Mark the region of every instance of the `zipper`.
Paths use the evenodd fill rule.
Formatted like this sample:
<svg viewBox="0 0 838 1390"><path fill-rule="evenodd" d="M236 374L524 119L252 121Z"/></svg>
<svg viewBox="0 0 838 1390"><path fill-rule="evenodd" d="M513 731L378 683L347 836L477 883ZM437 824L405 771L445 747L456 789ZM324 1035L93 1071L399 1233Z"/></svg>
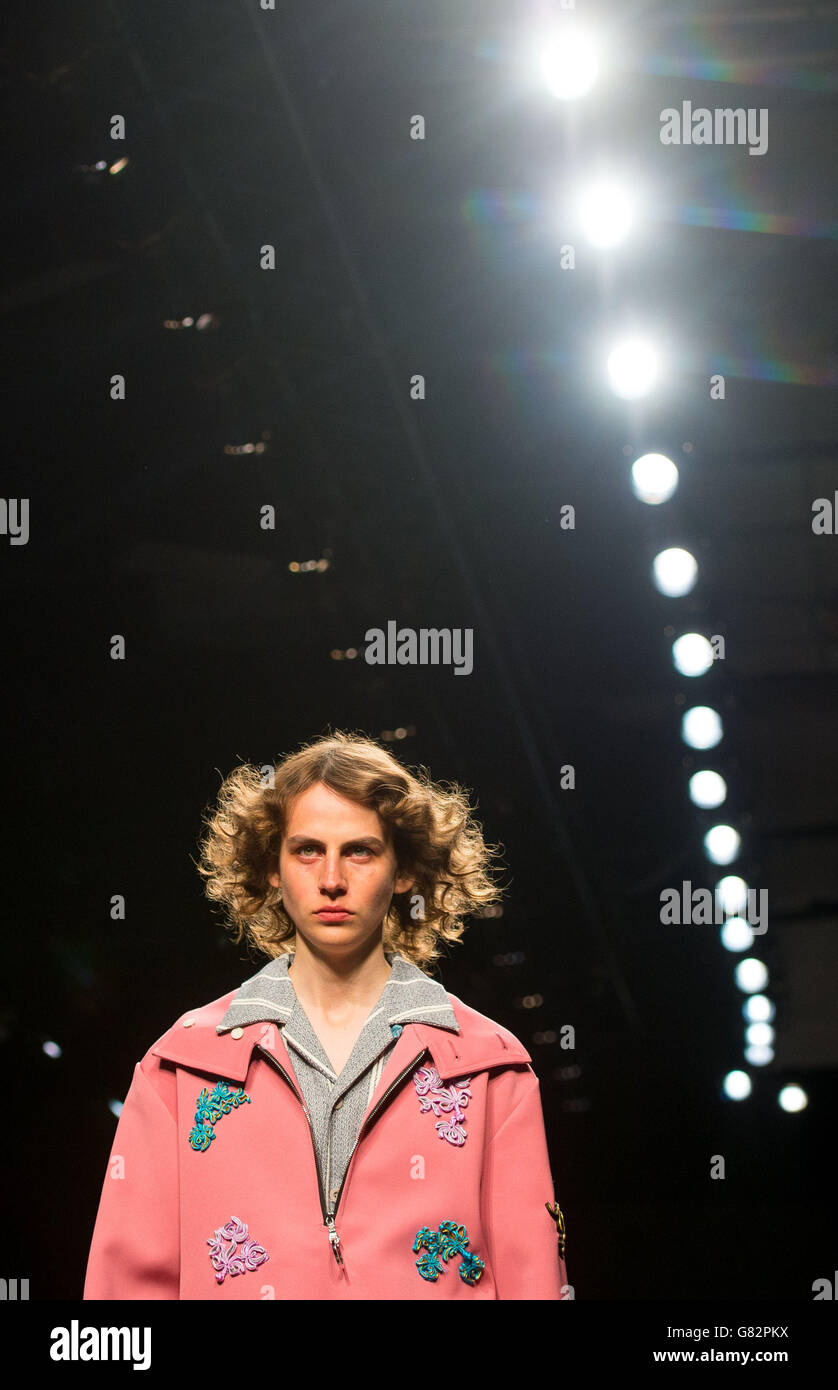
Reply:
<svg viewBox="0 0 838 1390"><path fill-rule="evenodd" d="M327 1214L323 1194L323 1184L313 1127L307 1109L303 1101L303 1107L310 1131L317 1175L319 1196L324 1225L327 1224ZM284 1077L291 1087L295 1095L299 1094L295 1085L288 1073L277 1059L260 1044L256 1044L256 1049L268 1059Z"/></svg>
<svg viewBox="0 0 838 1390"><path fill-rule="evenodd" d="M354 1155L364 1130L388 1098L414 1068L428 1050L424 1046L421 1051L391 1084L363 1121L354 1145L350 1153L334 1207L327 1211L323 1194L324 1189L313 1128L308 1112L307 1107L303 1106L308 1123L311 1136L318 1182L318 1191L323 1219L323 1224L327 1227L330 1244L337 1264L340 1268L344 1264L340 1240L335 1224L335 1218ZM270 1061L285 1078L296 1095L298 1094L296 1086L278 1060L265 1048L257 1043L256 1048Z"/></svg>
<svg viewBox="0 0 838 1390"><path fill-rule="evenodd" d="M352 1160L361 1138L366 1127L390 1095L412 1071L428 1050L426 1046L422 1050L391 1084L375 1105L362 1123L358 1136L350 1153L334 1207L329 1214L330 1229L334 1229L334 1220L348 1176Z"/></svg>

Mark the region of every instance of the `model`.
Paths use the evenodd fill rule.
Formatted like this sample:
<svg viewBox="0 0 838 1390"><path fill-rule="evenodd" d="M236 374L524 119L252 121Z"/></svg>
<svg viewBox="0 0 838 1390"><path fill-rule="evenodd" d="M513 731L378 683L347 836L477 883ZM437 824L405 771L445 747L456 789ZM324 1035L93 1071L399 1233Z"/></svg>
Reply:
<svg viewBox="0 0 838 1390"><path fill-rule="evenodd" d="M462 788L433 783L425 770L409 771L385 748L359 735L339 732L308 744L265 772L245 764L223 781L216 808L206 814L199 866L210 900L222 904L234 936L270 959L238 989L182 1015L137 1064L115 1134L91 1245L84 1292L85 1299L479 1300L572 1298L565 1262L563 1215L555 1200L538 1082L527 1051L513 1034L446 991L425 972L465 930L465 919L499 898L492 867L496 848L487 846Z"/></svg>

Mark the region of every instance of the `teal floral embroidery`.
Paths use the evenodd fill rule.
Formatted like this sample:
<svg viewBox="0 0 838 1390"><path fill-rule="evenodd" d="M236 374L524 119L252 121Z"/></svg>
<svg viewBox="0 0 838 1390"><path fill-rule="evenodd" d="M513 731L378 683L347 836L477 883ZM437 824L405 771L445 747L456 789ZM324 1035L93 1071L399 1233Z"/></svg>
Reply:
<svg viewBox="0 0 838 1390"><path fill-rule="evenodd" d="M421 1276L430 1281L436 1281L443 1268L436 1257L439 1249L439 1234L424 1226L417 1234L413 1247L414 1254L423 1248L428 1252L415 1263Z"/></svg>
<svg viewBox="0 0 838 1390"><path fill-rule="evenodd" d="M189 1138L190 1145L197 1151L204 1151L208 1148L210 1143L215 1137L215 1133L211 1128L201 1125L196 1125L190 1133Z"/></svg>
<svg viewBox="0 0 838 1390"><path fill-rule="evenodd" d="M455 1255L460 1254L459 1276L468 1284L474 1285L481 1279L485 1267L484 1262L474 1253L468 1250L469 1240L465 1226L458 1226L454 1221L443 1221L436 1232L425 1226L418 1232L412 1248L414 1252L426 1251L415 1264L422 1278L434 1282L444 1270L444 1266L440 1261L446 1262Z"/></svg>
<svg viewBox="0 0 838 1390"><path fill-rule="evenodd" d="M213 1127L220 1118L244 1103L250 1103L251 1099L242 1088L231 1090L225 1082L218 1082L210 1093L205 1087L199 1095L195 1119L195 1125L189 1135L190 1146L195 1150L201 1152L206 1151L216 1136Z"/></svg>

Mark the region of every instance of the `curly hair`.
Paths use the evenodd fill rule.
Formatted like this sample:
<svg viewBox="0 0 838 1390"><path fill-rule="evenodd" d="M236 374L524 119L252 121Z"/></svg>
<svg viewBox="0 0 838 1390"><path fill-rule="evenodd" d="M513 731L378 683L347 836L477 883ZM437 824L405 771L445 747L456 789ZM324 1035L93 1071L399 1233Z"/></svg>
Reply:
<svg viewBox="0 0 838 1390"><path fill-rule="evenodd" d="M367 737L338 731L303 745L269 769L243 763L223 780L214 809L205 808L198 871L205 880L206 897L224 906L227 926L236 942L242 941L272 958L294 950L295 926L267 875L276 871L291 800L317 783L379 814L390 837L397 860L398 873L412 876L415 885L405 893L395 893L383 923L382 944L385 951L396 951L423 969L441 958L443 944L456 944L466 929L465 915L481 915L484 908L499 901L504 890L494 879L494 863L504 846L486 844L465 792L456 782L434 783L425 768L408 770L388 751ZM416 921L411 901L419 894L423 905Z"/></svg>

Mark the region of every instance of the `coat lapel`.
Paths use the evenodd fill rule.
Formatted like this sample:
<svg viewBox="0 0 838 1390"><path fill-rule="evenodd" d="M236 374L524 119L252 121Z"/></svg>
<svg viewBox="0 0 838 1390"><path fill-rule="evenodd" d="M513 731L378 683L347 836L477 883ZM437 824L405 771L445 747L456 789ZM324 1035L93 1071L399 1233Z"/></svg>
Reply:
<svg viewBox="0 0 838 1390"><path fill-rule="evenodd" d="M293 1066L279 1028L275 1023L261 1021L241 1028L241 1036L235 1037L232 1032L218 1034L213 1022L186 1027L181 1019L151 1050L153 1055L187 1068L243 1083L246 1078L254 1048L259 1044L273 1054L294 1082Z"/></svg>
<svg viewBox="0 0 838 1390"><path fill-rule="evenodd" d="M464 1036L462 1032L455 1034L424 1024L406 1024L388 1059L364 1117L364 1122L400 1075L416 1058L415 1067L433 1065L443 1082L474 1076L478 1072L496 1067L527 1064L531 1061L530 1054L511 1034L505 1038L491 1027L474 1037ZM424 1047L425 1055L418 1058ZM409 1083L409 1074L404 1081Z"/></svg>
<svg viewBox="0 0 838 1390"><path fill-rule="evenodd" d="M430 1060L442 1081L446 1082L499 1066L524 1065L531 1062L530 1053L510 1034L502 1035L487 1018L484 1027L455 1033L426 1023L406 1023L386 1063L371 1103L372 1107L410 1062L425 1048L424 1065ZM196 1071L243 1083L246 1077L254 1048L259 1045L271 1053L294 1081L293 1064L282 1037L281 1028L274 1022L255 1022L219 1035L213 1020L194 1019L191 1025L187 1014L167 1032L151 1050L154 1056ZM463 1004L454 996L448 996L454 1005ZM229 1003L232 995L219 1002Z"/></svg>

